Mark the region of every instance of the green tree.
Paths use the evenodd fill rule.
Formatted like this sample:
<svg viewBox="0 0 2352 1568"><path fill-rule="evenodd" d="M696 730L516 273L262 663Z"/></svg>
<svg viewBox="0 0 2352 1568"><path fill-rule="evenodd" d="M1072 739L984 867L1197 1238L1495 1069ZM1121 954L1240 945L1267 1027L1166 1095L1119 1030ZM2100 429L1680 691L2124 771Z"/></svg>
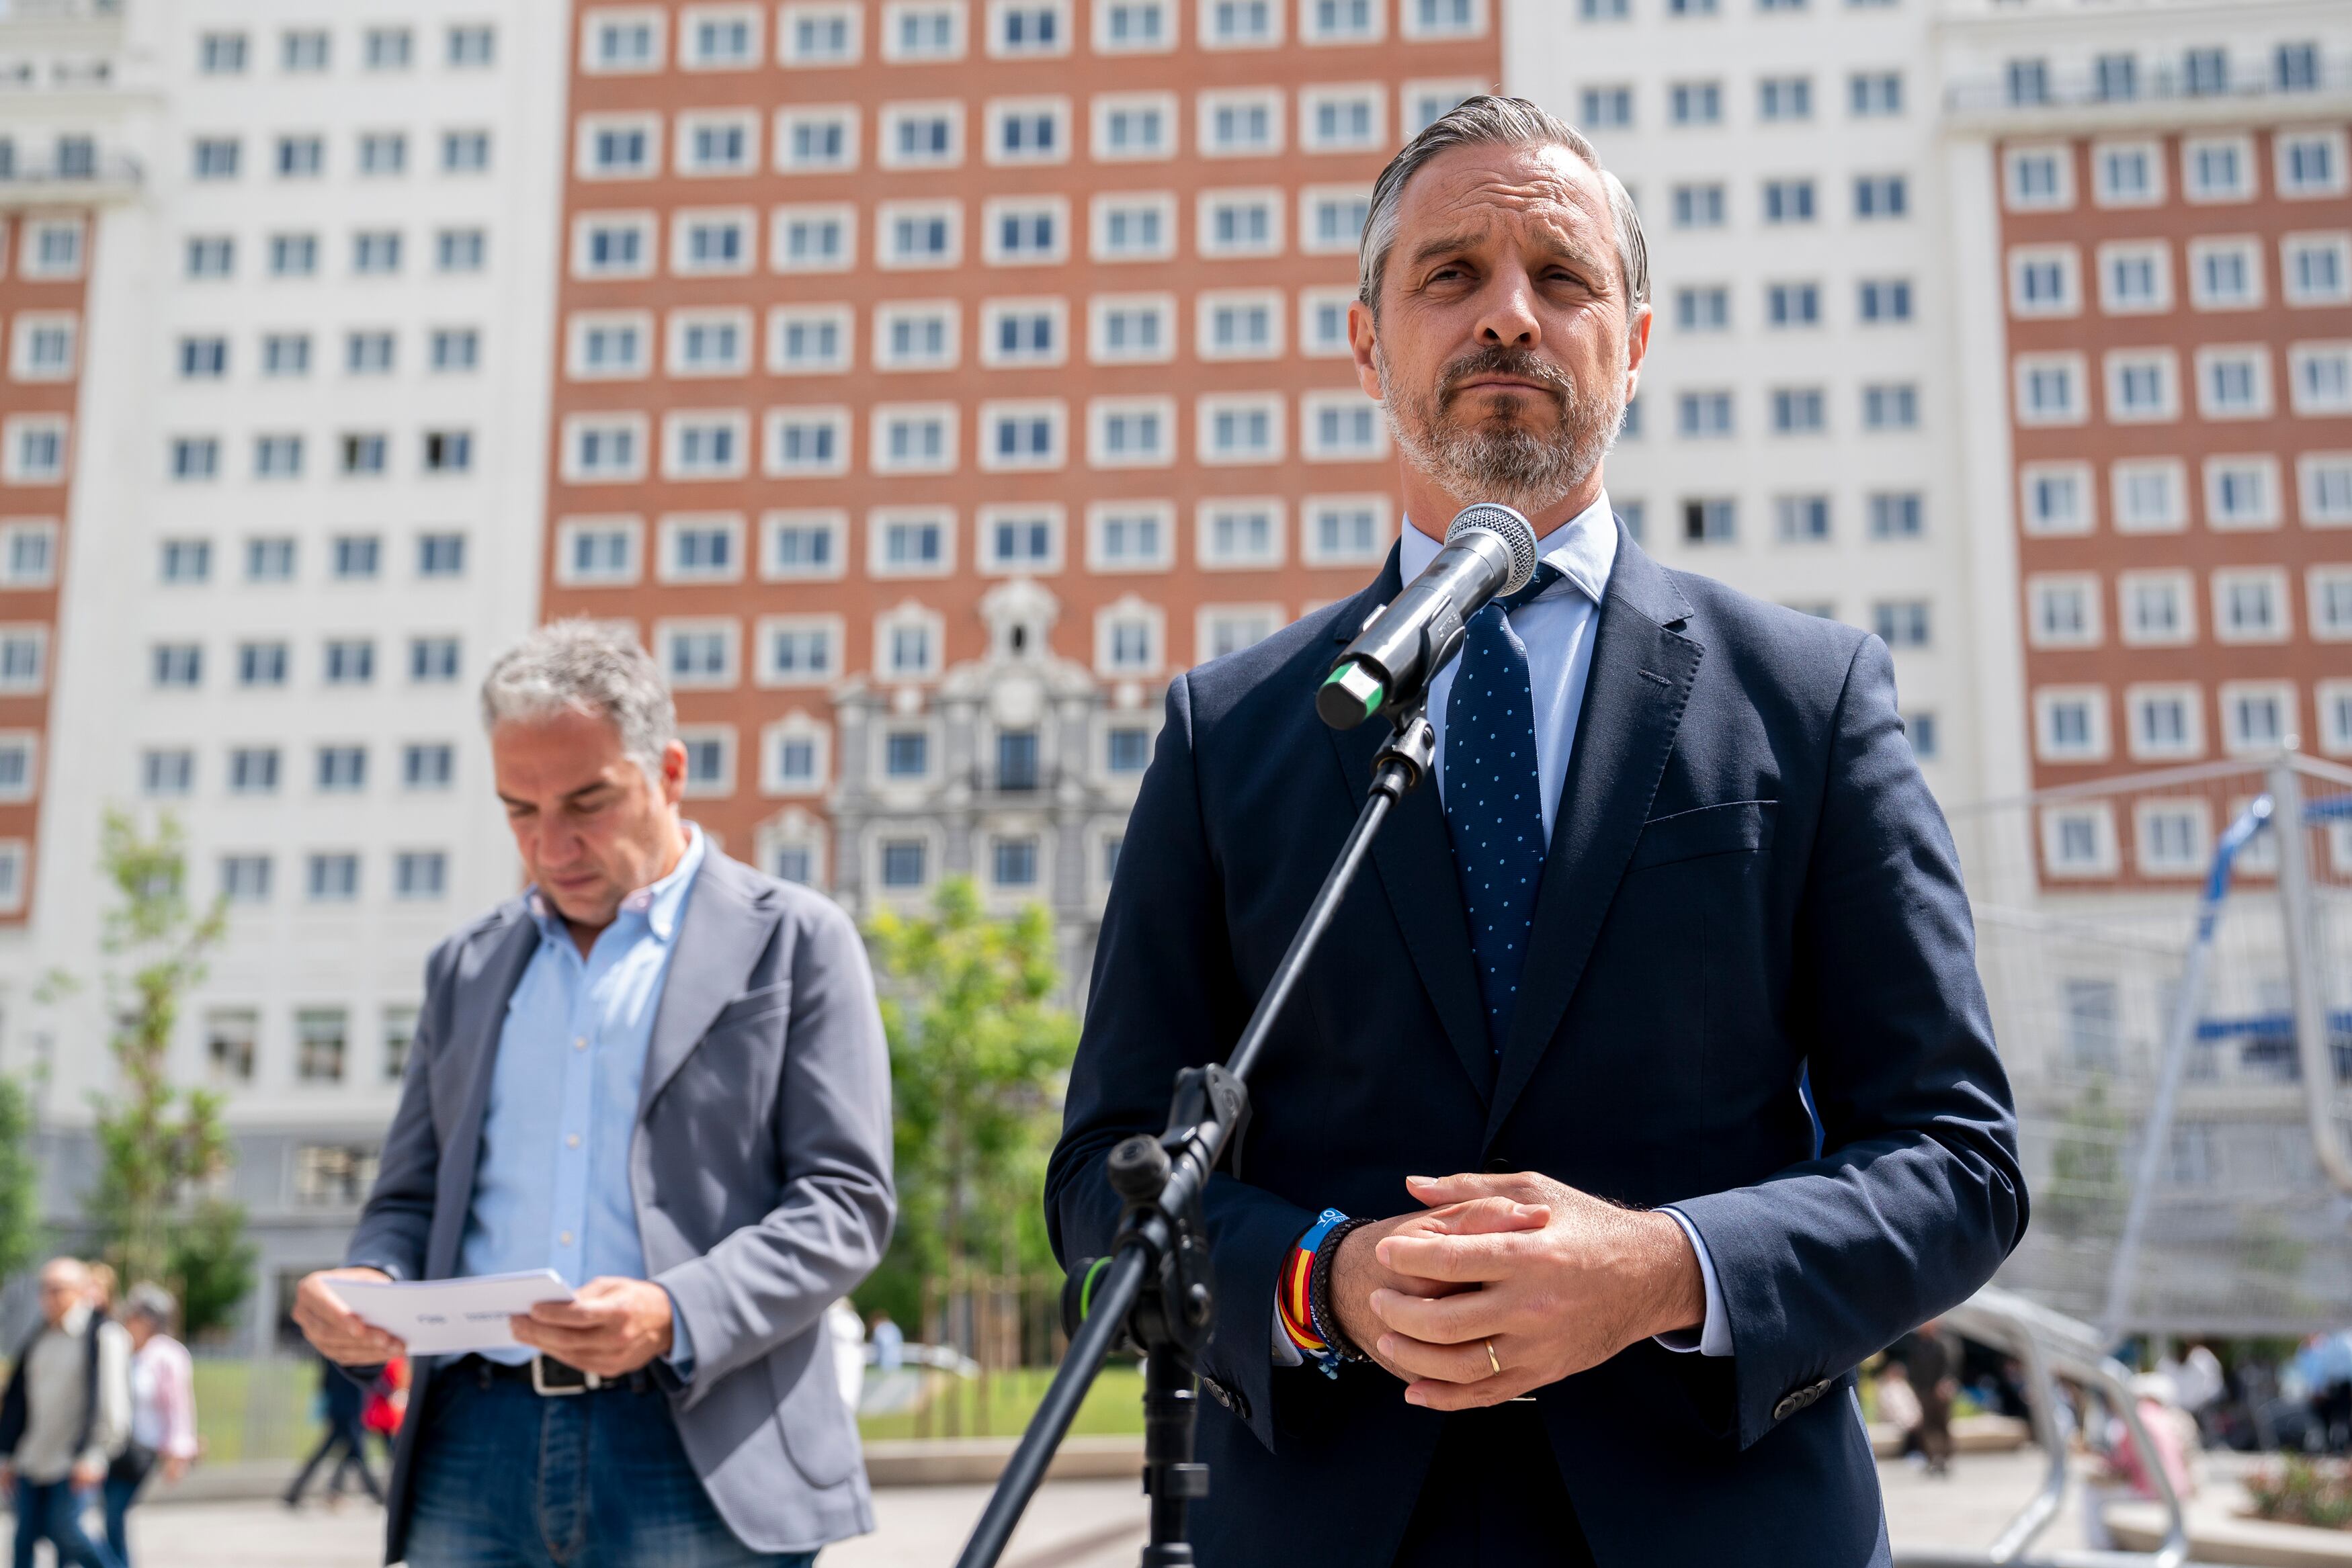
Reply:
<svg viewBox="0 0 2352 1568"><path fill-rule="evenodd" d="M215 1197L200 1201L186 1222L174 1229L167 1262L167 1277L181 1303L184 1333L191 1341L229 1329L236 1309L253 1289L259 1248L247 1237L247 1215L242 1206Z"/></svg>
<svg viewBox="0 0 2352 1568"><path fill-rule="evenodd" d="M105 978L106 1001L114 1021L111 1044L122 1092L91 1096L101 1170L85 1206L100 1250L128 1284L140 1281L173 1282L174 1248L197 1235L185 1225L191 1192L225 1171L231 1157L216 1093L177 1088L169 1077L169 1050L184 997L205 976L206 956L226 933L226 900L196 910L185 895L184 839L177 822L165 814L150 837L128 813L110 809L103 823L101 868L120 900L106 918L101 946L112 964ZM209 1239L236 1260L243 1218L225 1235L215 1212Z"/></svg>
<svg viewBox="0 0 2352 1568"><path fill-rule="evenodd" d="M899 1222L886 1264L859 1296L911 1326L918 1323L924 1281L941 1281L974 1270L1012 1273L1051 1269L1037 1197L1058 1120L1058 1092L1076 1047L1077 1020L1051 1000L1059 983L1051 919L1045 908L1033 904L1009 919L988 916L969 878L944 881L928 915L877 915L867 925L892 1061Z"/></svg>
<svg viewBox="0 0 2352 1568"><path fill-rule="evenodd" d="M42 1239L38 1210L38 1167L31 1148L34 1127L34 1112L31 1092L16 1078L0 1076L0 1279L9 1278L32 1266L40 1257Z"/></svg>

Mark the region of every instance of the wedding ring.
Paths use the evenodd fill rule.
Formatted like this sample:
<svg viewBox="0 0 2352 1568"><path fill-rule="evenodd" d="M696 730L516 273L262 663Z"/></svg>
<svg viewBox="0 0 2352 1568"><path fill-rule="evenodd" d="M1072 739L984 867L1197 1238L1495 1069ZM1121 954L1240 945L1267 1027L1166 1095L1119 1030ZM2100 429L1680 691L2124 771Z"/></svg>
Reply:
<svg viewBox="0 0 2352 1568"><path fill-rule="evenodd" d="M1502 1370L1492 1339L1488 1338L1484 1343L1489 1360L1492 1370L1495 1375L1499 1375Z"/></svg>

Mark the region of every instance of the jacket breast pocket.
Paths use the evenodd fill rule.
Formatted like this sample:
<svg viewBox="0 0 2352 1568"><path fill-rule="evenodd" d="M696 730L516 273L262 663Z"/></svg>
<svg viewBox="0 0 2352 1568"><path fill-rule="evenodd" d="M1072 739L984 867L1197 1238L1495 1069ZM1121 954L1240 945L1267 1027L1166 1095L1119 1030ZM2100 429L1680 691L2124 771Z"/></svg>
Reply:
<svg viewBox="0 0 2352 1568"><path fill-rule="evenodd" d="M716 1033L749 1021L766 1019L790 1009L792 984L786 980L750 990L730 999L713 1019L706 1033Z"/></svg>
<svg viewBox="0 0 2352 1568"><path fill-rule="evenodd" d="M1777 800L1756 800L1724 803L1685 810L1645 822L1628 867L1629 872L1713 856L1769 850L1772 844Z"/></svg>

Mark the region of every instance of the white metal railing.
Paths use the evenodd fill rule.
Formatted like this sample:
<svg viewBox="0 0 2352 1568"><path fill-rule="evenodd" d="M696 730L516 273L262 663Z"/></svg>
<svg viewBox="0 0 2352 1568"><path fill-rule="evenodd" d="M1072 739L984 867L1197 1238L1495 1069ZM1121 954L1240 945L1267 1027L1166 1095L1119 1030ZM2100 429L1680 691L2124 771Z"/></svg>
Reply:
<svg viewBox="0 0 2352 1568"><path fill-rule="evenodd" d="M1998 1287L1987 1286L1970 1300L1943 1314L1941 1321L1952 1333L2016 1355L2026 1372L2026 1396L2034 1438L2048 1459L2042 1485L1990 1545L1983 1549L1905 1548L1894 1552L1896 1568L1982 1568L2012 1563L2018 1568L2186 1568L2189 1546L2185 1512L2129 1386L2130 1372L2108 1354L2097 1330ZM2056 1552L2028 1555L2033 1543L2062 1511L2071 1479L2065 1430L2059 1421L2057 1379L2063 1377L2098 1396L2122 1419L2167 1516L2166 1536L2154 1552Z"/></svg>

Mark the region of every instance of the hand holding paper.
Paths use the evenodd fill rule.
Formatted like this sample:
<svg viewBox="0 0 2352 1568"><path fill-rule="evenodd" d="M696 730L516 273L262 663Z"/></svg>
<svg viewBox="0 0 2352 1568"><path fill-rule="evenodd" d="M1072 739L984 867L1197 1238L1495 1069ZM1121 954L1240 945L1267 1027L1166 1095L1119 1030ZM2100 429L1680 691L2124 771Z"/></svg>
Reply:
<svg viewBox="0 0 2352 1568"><path fill-rule="evenodd" d="M346 1273L326 1276L320 1289L350 1314L391 1339L413 1354L451 1354L517 1346L511 1322L541 1303L570 1301L573 1291L551 1269L518 1273L413 1282L399 1282Z"/></svg>

